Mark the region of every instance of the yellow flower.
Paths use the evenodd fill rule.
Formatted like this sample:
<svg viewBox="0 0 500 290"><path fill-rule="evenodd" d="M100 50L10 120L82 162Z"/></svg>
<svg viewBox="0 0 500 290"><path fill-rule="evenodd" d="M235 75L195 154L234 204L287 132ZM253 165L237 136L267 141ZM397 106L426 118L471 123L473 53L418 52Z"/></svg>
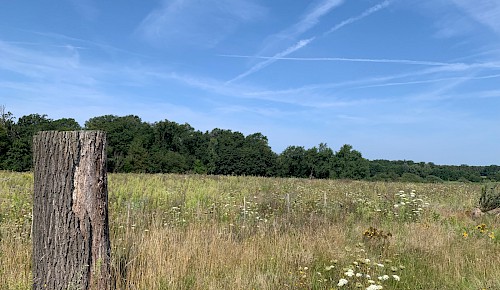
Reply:
<svg viewBox="0 0 500 290"><path fill-rule="evenodd" d="M465 239L466 238L468 237L468 234L465 230L462 235Z"/></svg>
<svg viewBox="0 0 500 290"><path fill-rule="evenodd" d="M484 233L485 232L487 228L486 224L482 223L484 224L477 225L476 228L476 229L480 230L481 233Z"/></svg>
<svg viewBox="0 0 500 290"><path fill-rule="evenodd" d="M495 239L495 233L494 232L490 232L488 235L488 237L492 239L492 240Z"/></svg>

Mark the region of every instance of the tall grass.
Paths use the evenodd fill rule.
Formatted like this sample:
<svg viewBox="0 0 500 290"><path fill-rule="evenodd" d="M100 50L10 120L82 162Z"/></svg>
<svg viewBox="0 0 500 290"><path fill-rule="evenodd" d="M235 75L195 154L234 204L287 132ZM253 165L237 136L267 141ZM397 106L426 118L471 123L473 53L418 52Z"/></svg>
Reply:
<svg viewBox="0 0 500 290"><path fill-rule="evenodd" d="M117 289L355 289L365 289L372 283L389 289L500 289L500 220L485 215L481 220L471 220L466 212L478 204L481 184L459 183L423 184L239 177L182 175L110 174L109 179L109 205L113 279ZM30 236L31 216L32 176L28 174L0 172L0 289L31 289L31 240ZM338 286L341 279L348 281L344 286Z"/></svg>

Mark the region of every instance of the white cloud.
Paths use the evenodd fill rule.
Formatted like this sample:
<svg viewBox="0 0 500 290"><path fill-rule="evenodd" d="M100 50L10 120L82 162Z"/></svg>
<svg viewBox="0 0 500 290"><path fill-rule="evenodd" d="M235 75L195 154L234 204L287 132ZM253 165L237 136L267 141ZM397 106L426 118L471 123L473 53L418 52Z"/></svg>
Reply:
<svg viewBox="0 0 500 290"><path fill-rule="evenodd" d="M336 7L342 5L345 0L322 0L312 5L300 18L299 21L279 32L268 37L265 41L264 47L256 55L263 55L273 53L277 50L282 49L287 46L289 46L293 43L304 33L311 29L319 23L321 18L325 16Z"/></svg>
<svg viewBox="0 0 500 290"><path fill-rule="evenodd" d="M34 78L41 80L63 81L89 83L94 83L95 81L91 76L80 74L80 58L78 50L75 47L68 45L56 47L52 47L51 51L43 51L43 47L36 47L33 49L26 49L0 40L0 55L3 55L0 59L0 69L14 72L19 76Z"/></svg>
<svg viewBox="0 0 500 290"><path fill-rule="evenodd" d="M500 2L496 0L476 0L472 1L468 0L450 0L472 18L476 21L488 27L493 30L500 35Z"/></svg>
<svg viewBox="0 0 500 290"><path fill-rule="evenodd" d="M260 56L238 55L219 55L223 57L246 58L271 59L281 60L300 61L328 61L351 62L362 62L385 63L391 63L402 64L415 65L438 66L446 66L451 65L451 63L430 61L413 60L397 59L381 59L359 58L352 58L330 57L280 57Z"/></svg>
<svg viewBox="0 0 500 290"><path fill-rule="evenodd" d="M154 10L144 19L137 29L138 33L147 40L153 43L170 46L178 43L189 44L204 47L212 47L216 45L227 36L236 30L239 24L258 20L266 14L266 9L250 0L242 0L238 1L228 0L175 0L173 1L164 1L161 7Z"/></svg>
<svg viewBox="0 0 500 290"><path fill-rule="evenodd" d="M288 55L298 50L307 45L312 41L315 39L313 38L309 38L311 39L305 39L301 40L294 45L278 53L272 57L255 65L248 70L227 82L228 84L241 79L262 69L268 66L273 63L279 59Z"/></svg>
<svg viewBox="0 0 500 290"><path fill-rule="evenodd" d="M99 15L99 11L96 6L96 4L92 1L94 0L70 0L71 4L74 6L75 10L87 20L92 20L96 19Z"/></svg>
<svg viewBox="0 0 500 290"><path fill-rule="evenodd" d="M390 2L390 1L387 0L369 8L359 15L354 17L349 18L336 25L326 32L325 35L336 31L340 29L345 26L361 20L378 11L389 6Z"/></svg>
<svg viewBox="0 0 500 290"><path fill-rule="evenodd" d="M319 23L320 18L329 13L333 9L342 4L345 0L327 0L321 2L316 6L309 12L303 16L301 20L294 25L288 29L280 33L280 35L284 35L288 38L294 38L298 36L307 31Z"/></svg>
<svg viewBox="0 0 500 290"><path fill-rule="evenodd" d="M284 57L309 44L315 38L303 39L297 42L295 40L295 39L315 26L319 23L321 17L327 14L336 7L342 4L344 0L323 0L313 7L311 10L304 14L298 22L286 29L275 35L270 36L265 48L259 53L259 55L270 49L271 47L280 46L285 42L294 41L295 43L289 46L285 49L277 53L273 56L263 61L256 64L246 71L228 81L228 84L246 77L270 65L279 59Z"/></svg>
<svg viewBox="0 0 500 290"><path fill-rule="evenodd" d="M275 62L281 58L285 57L294 52L310 44L316 37L313 37L301 40L293 45L278 53L266 60L256 64L248 70L227 82L230 83L239 80L264 68ZM310 28L318 22L318 18L343 2L337 1L327 1L305 16L303 20L296 25L301 29L296 31L304 32L305 30ZM355 17L351 17L335 26L324 34L325 35L329 34L345 26L361 20L366 17L386 7L390 4L390 1L386 0L366 10L361 14Z"/></svg>

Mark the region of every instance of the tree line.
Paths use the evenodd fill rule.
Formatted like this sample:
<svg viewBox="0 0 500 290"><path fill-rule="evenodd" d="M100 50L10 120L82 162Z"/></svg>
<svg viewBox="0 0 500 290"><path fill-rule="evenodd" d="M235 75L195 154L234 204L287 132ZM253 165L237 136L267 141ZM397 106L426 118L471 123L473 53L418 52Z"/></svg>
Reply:
<svg viewBox="0 0 500 290"><path fill-rule="evenodd" d="M423 162L418 163L411 161L368 160L350 145L345 144L336 153L324 143L307 149L302 146L288 146L281 154L274 153L268 143L267 137L260 133L245 135L239 132L218 128L204 132L196 130L188 124L180 124L167 120L150 123L142 121L140 117L132 115L124 116L107 115L90 118L82 127L73 118L51 119L46 115L34 114L23 116L16 120L10 112L5 112L5 107L0 107L0 170L27 171L32 170L32 138L37 131L57 130L61 131L78 130L104 130L107 134L107 166L109 172L178 173L189 173L223 175L244 175L274 177L325 178L388 181L431 182L454 181L463 181L478 182L485 180L500 181L500 166L437 165Z"/></svg>

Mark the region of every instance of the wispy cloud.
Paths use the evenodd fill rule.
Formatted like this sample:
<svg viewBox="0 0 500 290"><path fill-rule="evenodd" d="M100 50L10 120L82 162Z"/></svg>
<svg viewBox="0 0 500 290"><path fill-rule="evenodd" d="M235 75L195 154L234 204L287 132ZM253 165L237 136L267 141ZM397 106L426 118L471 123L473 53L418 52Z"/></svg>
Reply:
<svg viewBox="0 0 500 290"><path fill-rule="evenodd" d="M227 82L227 84L234 82L243 78L260 70L273 63L281 58L286 56L294 52L307 45L312 41L315 39L313 38L309 38L311 39L307 39L301 40L294 45L290 47L289 47L285 50L278 53L272 57L269 58L264 61L257 64L248 70L232 79Z"/></svg>
<svg viewBox="0 0 500 290"><path fill-rule="evenodd" d="M164 0L162 6L152 11L142 22L139 26L136 31L139 35L151 43L160 44L164 46L174 46L179 43L186 44L190 44L206 48L214 46L227 36L236 30L239 24L246 22L255 21L263 17L266 13L266 9L256 3L252 0L243 0L239 1L227 0L180 0L168 1Z"/></svg>
<svg viewBox="0 0 500 290"><path fill-rule="evenodd" d="M325 35L332 33L340 29L345 26L361 20L366 17L386 7L390 4L390 1L385 1L383 2L378 4L364 11L364 12L357 16L347 19L336 25L326 32Z"/></svg>
<svg viewBox="0 0 500 290"><path fill-rule="evenodd" d="M333 9L342 4L345 0L327 0L321 2L316 6L309 12L304 15L301 20L288 29L280 33L279 35L284 35L288 38L294 38L298 36L312 28L318 24L320 20L320 18L329 13Z"/></svg>
<svg viewBox="0 0 500 290"><path fill-rule="evenodd" d="M253 66L248 70L227 82L230 83L239 80L264 68L284 57L310 44L316 37L302 40L269 58ZM391 3L387 0L366 10L361 14L355 17L352 17L338 24L322 35L325 36L338 30L345 26L360 20L386 7ZM320 8L315 10L303 19L314 19L314 21L303 21L299 22L299 26L305 28L310 28L312 24L316 24L319 16L323 15L334 7L340 4L341 2L332 3L328 5L320 6Z"/></svg>
<svg viewBox="0 0 500 290"><path fill-rule="evenodd" d="M498 72L500 66L500 62L486 62L484 63L474 63L470 64L462 63L449 63L446 65L433 66L418 70L408 72L361 78L353 80L337 82L316 84L311 84L299 87L280 90L268 90L248 92L249 96L289 96L314 94L314 92L340 88L347 89L358 89L374 87L413 85L451 81L456 81L465 82L471 80L482 80L493 79L499 77ZM482 71L491 73L484 75L473 75Z"/></svg>
<svg viewBox="0 0 500 290"><path fill-rule="evenodd" d="M472 75L464 76L453 77L441 78L432 78L414 81L394 82L389 82L378 84L366 85L355 87L353 87L357 89L362 88L397 86L411 85L424 84L435 83L452 81L456 81L462 83L466 81L477 80L484 80L489 79L500 78L500 74L491 74L493 75L477 76L470 76Z"/></svg>
<svg viewBox="0 0 500 290"><path fill-rule="evenodd" d="M92 20L96 19L99 15L99 10L97 9L97 5L92 1L94 0L70 0L71 3L74 7L76 11L80 14L87 20Z"/></svg>
<svg viewBox="0 0 500 290"><path fill-rule="evenodd" d="M246 58L271 59L281 60L300 61L330 61L353 62L357 62L380 63L392 63L399 64L418 65L435 66L439 66L460 65L460 63L448 63L444 62L424 61L416 60L394 59L380 59L358 58L351 58L329 57L312 57L308 58L302 57L279 57L261 56L239 55L224 55L218 55L224 57L242 58Z"/></svg>
<svg viewBox="0 0 500 290"><path fill-rule="evenodd" d="M62 79L78 81L93 82L92 79L86 78L77 73L80 63L78 50L70 46L64 47L60 47L51 53L45 53L39 49L27 49L16 46L0 40L0 53L3 57L0 60L0 68L9 71L14 72L21 76L40 79L53 79L62 80Z"/></svg>
<svg viewBox="0 0 500 290"><path fill-rule="evenodd" d="M484 0L477 0L473 1L465 0L450 0L476 21L490 28L496 32L496 33L500 34L500 1Z"/></svg>
<svg viewBox="0 0 500 290"><path fill-rule="evenodd" d="M31 46L39 46L40 48L55 47L72 47L81 50L92 50L110 56L115 56L119 54L125 54L129 56L135 56L145 58L151 58L143 54L128 50L102 42L93 41L86 39L79 38L59 33L30 30L18 29L18 31L32 35L35 35L42 38L39 42L27 42L5 41L3 43L20 44Z"/></svg>
<svg viewBox="0 0 500 290"><path fill-rule="evenodd" d="M268 37L265 41L264 47L256 55L263 55L273 53L277 50L295 43L300 36L304 33L315 27L316 25L320 23L321 18L327 15L330 11L343 4L344 0L320 0L322 1L317 1L300 17L299 21L279 32Z"/></svg>
<svg viewBox="0 0 500 290"><path fill-rule="evenodd" d="M320 18L327 14L336 7L342 4L345 0L324 0L320 2L309 11L303 15L299 21L290 27L271 37L270 43L267 44L269 47L272 43L293 40L309 30L318 24L320 20ZM279 59L288 55L310 43L314 38L303 39L297 42L285 49L277 53L272 57L262 62L256 64L246 71L235 77L227 82L228 84L246 77L270 65ZM254 59L260 58L259 56Z"/></svg>

